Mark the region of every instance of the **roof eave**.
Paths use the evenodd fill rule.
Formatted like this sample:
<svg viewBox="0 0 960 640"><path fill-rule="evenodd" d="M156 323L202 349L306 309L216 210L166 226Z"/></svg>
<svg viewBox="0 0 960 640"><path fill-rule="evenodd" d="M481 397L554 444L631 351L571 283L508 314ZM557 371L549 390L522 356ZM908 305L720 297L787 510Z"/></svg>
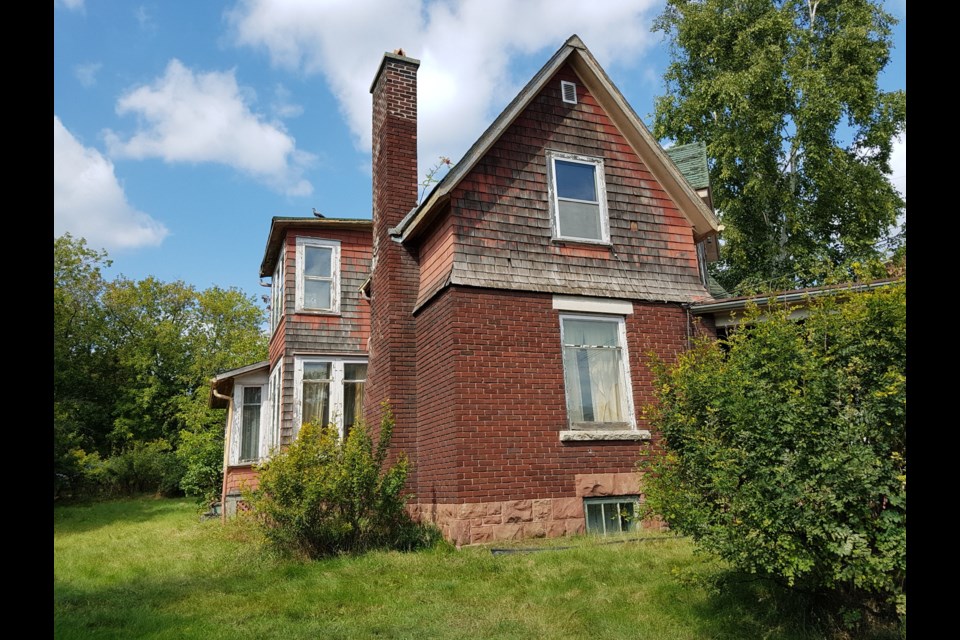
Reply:
<svg viewBox="0 0 960 640"><path fill-rule="evenodd" d="M304 228L335 229L368 229L372 231L372 220L345 218L322 218L290 217L274 216L271 220L271 225L262 261L260 266L259 277L272 277L277 255L285 235L288 230L295 227Z"/></svg>
<svg viewBox="0 0 960 640"><path fill-rule="evenodd" d="M574 35L560 48L495 120L424 201L394 229L396 236L402 243L418 236L450 197L450 193L474 167L539 92L550 78L569 60L574 70L601 105L637 154L642 158L650 171L674 200L692 225L695 239L699 240L722 229L716 217L682 175L617 88L603 70L578 36Z"/></svg>

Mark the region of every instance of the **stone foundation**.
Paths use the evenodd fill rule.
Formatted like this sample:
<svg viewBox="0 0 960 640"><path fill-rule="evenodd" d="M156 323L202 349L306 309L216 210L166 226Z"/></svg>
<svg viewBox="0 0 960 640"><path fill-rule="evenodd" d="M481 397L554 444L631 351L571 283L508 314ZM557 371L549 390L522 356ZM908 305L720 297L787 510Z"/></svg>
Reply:
<svg viewBox="0 0 960 640"><path fill-rule="evenodd" d="M575 497L512 500L455 504L449 503L415 503L408 506L412 516L420 522L431 522L438 526L445 538L458 546L498 541L530 538L557 537L585 533L583 498L625 495L639 495L639 477L633 473L610 473L606 474L576 474L575 479ZM645 528L662 529L662 522L643 522Z"/></svg>

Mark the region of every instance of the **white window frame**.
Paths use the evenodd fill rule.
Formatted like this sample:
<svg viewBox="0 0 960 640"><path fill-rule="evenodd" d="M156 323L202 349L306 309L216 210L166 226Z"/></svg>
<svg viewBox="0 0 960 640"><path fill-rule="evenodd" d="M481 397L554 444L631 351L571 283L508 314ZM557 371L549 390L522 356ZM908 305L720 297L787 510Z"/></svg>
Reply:
<svg viewBox="0 0 960 640"><path fill-rule="evenodd" d="M631 531L635 531L638 523L637 517L640 510L639 496L634 495L628 496L613 496L586 498L583 499L585 530L588 535L614 535ZM617 521L618 531L607 531L608 518L606 516L606 505L616 505L619 510L619 505L629 503L633 505L633 514L634 520L629 524L627 529L622 529L622 523L618 517ZM590 519L588 513L588 507L591 505L601 505L602 513L601 521L603 525L603 531L596 531L589 528Z"/></svg>
<svg viewBox="0 0 960 640"><path fill-rule="evenodd" d="M271 438L268 447L271 448L276 447L280 441L280 431L282 423L283 408L282 397L283 386L282 383L282 360L270 374L268 380L269 429L271 433Z"/></svg>
<svg viewBox="0 0 960 640"><path fill-rule="evenodd" d="M234 386L232 416L230 452L229 461L230 465L253 464L266 458L270 452L273 431L270 421L270 403L268 395L268 385L264 383L256 383L244 384L236 383ZM259 433L258 434L257 457L253 459L240 459L242 432L243 425L244 393L245 388L259 388L261 392Z"/></svg>
<svg viewBox="0 0 960 640"><path fill-rule="evenodd" d="M285 246L281 248L278 257L277 264L272 277L271 288L271 304L270 323L271 333L276 329L285 310L284 289L285 272L284 270Z"/></svg>
<svg viewBox="0 0 960 640"><path fill-rule="evenodd" d="M610 245L608 210L605 185L604 168L604 163L602 158L578 155L550 150L546 150L548 195L550 209L553 239L589 243ZM566 162L588 165L594 167L594 182L597 198L597 202L559 197L556 179L557 174L555 164L558 160ZM560 223L560 201L588 204L596 204L598 208L600 239L562 235Z"/></svg>
<svg viewBox="0 0 960 640"><path fill-rule="evenodd" d="M577 314L561 313L560 318L561 352L561 359L567 346L565 331L565 321L570 320L589 320L616 323L620 354L620 372L622 384L623 401L626 406L622 409L626 412L626 420L612 423L590 423L590 427L584 428L585 423L573 423L568 411L567 421L568 429L573 432L581 432L586 434L598 431L619 432L630 432L637 433L637 426L633 398L632 379L630 374L629 359L626 336L625 318L621 316ZM571 390L566 388L566 371L564 367L565 407L570 405L569 394ZM575 437L563 438L561 433L562 439L583 439Z"/></svg>
<svg viewBox="0 0 960 640"><path fill-rule="evenodd" d="M341 246L340 241L301 236L296 238L296 311L304 313L333 314L340 314L340 264ZM331 248L331 275L329 279L331 283L331 303L329 308L308 308L304 306L304 283L306 277L304 273L306 247Z"/></svg>
<svg viewBox="0 0 960 640"><path fill-rule="evenodd" d="M331 363L330 401L330 420L337 428L340 438L344 437L343 412L344 388L344 364L368 364L368 358L356 357L300 356L296 356L294 360L294 438L298 433L303 421L303 372L305 363Z"/></svg>

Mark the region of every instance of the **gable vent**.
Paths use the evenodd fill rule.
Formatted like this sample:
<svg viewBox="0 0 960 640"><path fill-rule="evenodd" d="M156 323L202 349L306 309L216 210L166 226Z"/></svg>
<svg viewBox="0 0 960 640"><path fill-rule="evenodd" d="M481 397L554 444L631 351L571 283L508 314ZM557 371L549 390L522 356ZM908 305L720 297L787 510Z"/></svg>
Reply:
<svg viewBox="0 0 960 640"><path fill-rule="evenodd" d="M577 104L576 84L568 81L561 81L561 90L563 102L571 104Z"/></svg>

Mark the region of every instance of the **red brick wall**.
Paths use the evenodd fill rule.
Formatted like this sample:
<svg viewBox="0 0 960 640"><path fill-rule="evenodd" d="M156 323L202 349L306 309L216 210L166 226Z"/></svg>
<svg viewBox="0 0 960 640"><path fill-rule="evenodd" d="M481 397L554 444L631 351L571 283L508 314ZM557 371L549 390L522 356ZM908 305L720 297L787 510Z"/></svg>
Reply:
<svg viewBox="0 0 960 640"><path fill-rule="evenodd" d="M552 295L454 286L439 294L418 316L418 370L421 377L418 415L421 436L418 502L479 502L576 496L575 474L634 472L643 444L636 442L612 441L560 442L559 431L567 429L559 312L552 308ZM643 405L653 400L652 377L644 358L651 349L670 362L687 344L686 312L679 305L634 302L634 313L626 317L627 345L638 428L650 428L641 418Z"/></svg>
<svg viewBox="0 0 960 640"><path fill-rule="evenodd" d="M242 490L243 488L256 489L258 482L258 476L251 466L246 465L244 466L238 466L228 467L224 479L224 496Z"/></svg>
<svg viewBox="0 0 960 640"><path fill-rule="evenodd" d="M415 465L408 484L411 490L416 491L416 335L412 312L416 298L419 274L416 253L390 239L389 229L397 225L416 203L418 193L417 162L417 93L416 74L419 62L387 54L374 82L372 147L374 266L371 278L371 329L369 345L370 359L365 395L365 415L368 423L379 424L381 401L389 401L395 416L394 450L407 451Z"/></svg>

